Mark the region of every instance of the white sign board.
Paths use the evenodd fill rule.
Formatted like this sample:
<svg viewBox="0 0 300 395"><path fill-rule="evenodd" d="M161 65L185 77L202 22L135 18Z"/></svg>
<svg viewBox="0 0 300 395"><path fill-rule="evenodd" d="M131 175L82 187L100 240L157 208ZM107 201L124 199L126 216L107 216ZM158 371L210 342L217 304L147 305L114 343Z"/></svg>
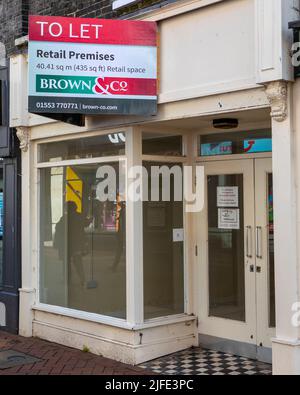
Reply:
<svg viewBox="0 0 300 395"><path fill-rule="evenodd" d="M220 207L239 207L239 188L237 187L217 187L217 206Z"/></svg>
<svg viewBox="0 0 300 395"><path fill-rule="evenodd" d="M218 211L218 227L219 229L238 230L240 229L240 210L238 209L232 209L220 208Z"/></svg>
<svg viewBox="0 0 300 395"><path fill-rule="evenodd" d="M173 242L183 242L184 240L184 229L173 229Z"/></svg>

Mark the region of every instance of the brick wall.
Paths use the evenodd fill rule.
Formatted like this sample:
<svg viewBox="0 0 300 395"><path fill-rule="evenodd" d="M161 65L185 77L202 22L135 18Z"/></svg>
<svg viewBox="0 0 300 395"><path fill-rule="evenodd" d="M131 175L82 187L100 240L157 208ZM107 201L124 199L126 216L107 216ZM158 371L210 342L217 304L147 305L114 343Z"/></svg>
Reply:
<svg viewBox="0 0 300 395"><path fill-rule="evenodd" d="M176 0L143 0L117 11L112 12L112 0L0 0L0 42L5 44L8 56L17 51L14 45L15 39L23 36L28 33L28 14L67 16L79 17L102 18L123 17L130 13L135 13L148 8L163 6Z"/></svg>
<svg viewBox="0 0 300 395"><path fill-rule="evenodd" d="M8 53L12 52L14 47L14 39L23 35L22 10L22 0L0 0L0 42L4 43L6 47Z"/></svg>
<svg viewBox="0 0 300 395"><path fill-rule="evenodd" d="M111 17L112 6L111 8L112 0L45 0L34 0L30 1L30 5L29 9L31 14L48 15L70 16L77 17L88 17L92 18L101 17Z"/></svg>

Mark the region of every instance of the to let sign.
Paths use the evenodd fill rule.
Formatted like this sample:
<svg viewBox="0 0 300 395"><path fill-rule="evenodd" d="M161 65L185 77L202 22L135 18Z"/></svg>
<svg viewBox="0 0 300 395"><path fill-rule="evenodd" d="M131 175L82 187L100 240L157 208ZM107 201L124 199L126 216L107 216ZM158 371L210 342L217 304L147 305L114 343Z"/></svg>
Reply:
<svg viewBox="0 0 300 395"><path fill-rule="evenodd" d="M154 115L157 110L157 27L155 22L76 18L31 16L29 22L29 113L113 114Z"/></svg>

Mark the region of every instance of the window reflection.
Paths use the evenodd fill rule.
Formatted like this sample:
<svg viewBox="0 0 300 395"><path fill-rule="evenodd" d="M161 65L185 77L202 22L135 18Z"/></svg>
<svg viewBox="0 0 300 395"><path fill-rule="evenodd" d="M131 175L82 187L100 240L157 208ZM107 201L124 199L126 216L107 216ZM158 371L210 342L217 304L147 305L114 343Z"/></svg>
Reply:
<svg viewBox="0 0 300 395"><path fill-rule="evenodd" d="M121 132L111 134L70 140L51 143L40 144L39 161L42 162L46 162L50 161L52 162L64 160L79 159L109 156L125 155L125 134Z"/></svg>
<svg viewBox="0 0 300 395"><path fill-rule="evenodd" d="M244 239L244 216L242 215L244 211L244 182L243 175L218 175L216 176L209 176L207 181L208 193L208 241L209 263L209 315L213 317L223 318L238 321L245 322L246 317L245 304ZM232 208L225 207L223 202L218 202L218 188L227 188L225 187L233 188L237 191L238 201L236 205L232 202ZM223 211L227 212L238 213L237 223L222 224L219 214Z"/></svg>
<svg viewBox="0 0 300 395"><path fill-rule="evenodd" d="M148 201L143 203L143 246L144 268L144 309L145 319L148 319L165 316L184 313L184 260L183 251L184 247L183 234L183 201L174 201L174 178L171 176L171 201L161 201L154 202ZM151 165L156 166L162 166L167 164L155 163L144 163L149 175L149 191L151 191ZM174 237L174 232L177 228L182 234L182 239L176 240ZM162 180L160 176L160 199L162 199ZM179 164L168 164L167 166L171 167Z"/></svg>
<svg viewBox="0 0 300 395"><path fill-rule="evenodd" d="M97 178L98 169L103 165L91 164L45 169L41 169L41 291L40 298L42 303L54 305L121 318L126 318L126 285L125 244L125 213L126 207L121 198L123 191L116 190L114 201L101 202L98 198L97 191L97 185L102 179ZM116 172L119 178L119 163L110 163Z"/></svg>
<svg viewBox="0 0 300 395"><path fill-rule="evenodd" d="M270 130L260 130L258 131L253 131L240 133L232 132L224 134L223 133L204 135L200 137L199 154L201 156L218 156L242 154L244 155L258 153L272 152L272 138Z"/></svg>
<svg viewBox="0 0 300 395"><path fill-rule="evenodd" d="M153 155L176 156L182 156L183 154L182 140L182 136L172 136L143 132L142 146L142 150L144 155Z"/></svg>

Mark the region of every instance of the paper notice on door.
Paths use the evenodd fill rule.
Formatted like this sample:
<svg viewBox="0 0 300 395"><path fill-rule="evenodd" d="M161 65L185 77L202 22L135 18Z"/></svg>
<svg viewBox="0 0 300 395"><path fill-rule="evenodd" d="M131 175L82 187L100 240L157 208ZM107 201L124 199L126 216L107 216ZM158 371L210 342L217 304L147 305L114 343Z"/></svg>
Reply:
<svg viewBox="0 0 300 395"><path fill-rule="evenodd" d="M239 188L237 187L217 187L217 206L220 207L239 207Z"/></svg>
<svg viewBox="0 0 300 395"><path fill-rule="evenodd" d="M240 210L238 209L230 209L220 208L222 209L218 209L218 229L235 230L239 230L240 228Z"/></svg>

